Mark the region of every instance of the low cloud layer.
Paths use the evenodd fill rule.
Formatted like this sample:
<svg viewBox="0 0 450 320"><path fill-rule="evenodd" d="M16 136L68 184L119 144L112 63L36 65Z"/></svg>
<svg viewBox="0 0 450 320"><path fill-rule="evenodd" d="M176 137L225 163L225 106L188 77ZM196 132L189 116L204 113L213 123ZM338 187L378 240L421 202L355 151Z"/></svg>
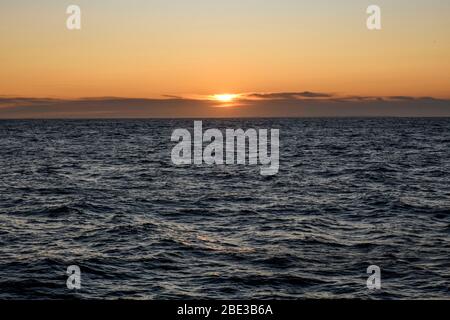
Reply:
<svg viewBox="0 0 450 320"><path fill-rule="evenodd" d="M63 118L207 118L230 117L450 117L450 100L427 97L394 96L386 97L356 96L340 96L330 93L305 92L256 93L242 94L238 101L225 105L213 100L184 98L179 96L166 96L162 99L143 99L108 97L72 99L34 98L12 97L0 97L0 119L40 119Z"/></svg>
<svg viewBox="0 0 450 320"><path fill-rule="evenodd" d="M302 98L330 98L334 95L325 93L319 93L306 91L304 92L292 92L270 93L255 93L244 95L249 98L271 99L294 100L298 100Z"/></svg>

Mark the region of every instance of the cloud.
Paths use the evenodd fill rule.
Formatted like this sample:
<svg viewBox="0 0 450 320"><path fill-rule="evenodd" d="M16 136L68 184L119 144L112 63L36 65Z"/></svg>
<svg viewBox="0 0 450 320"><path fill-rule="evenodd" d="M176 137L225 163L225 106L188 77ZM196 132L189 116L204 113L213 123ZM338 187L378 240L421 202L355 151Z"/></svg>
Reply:
<svg viewBox="0 0 450 320"><path fill-rule="evenodd" d="M444 101L446 100L439 99L432 97L420 97L402 96L391 96L387 99L394 100L413 101Z"/></svg>
<svg viewBox="0 0 450 320"><path fill-rule="evenodd" d="M46 98L38 98L20 97L16 97L0 96L0 107L4 106L8 107L9 106L21 106L30 105L30 106L42 104L45 105L61 102L62 101L58 99Z"/></svg>
<svg viewBox="0 0 450 320"><path fill-rule="evenodd" d="M94 118L221 118L244 117L375 117L431 117L435 116L450 117L450 100L425 97L393 96L386 97L366 96L343 96L305 91L304 92L255 93L241 95L242 99L237 100L231 107L224 107L219 102L208 99L183 98L178 96L169 96L159 99L108 97L69 99L10 97L0 96L0 119L11 119Z"/></svg>
<svg viewBox="0 0 450 320"><path fill-rule="evenodd" d="M270 99L295 99L293 100L304 98L330 98L334 95L326 93L321 93L305 91L303 92L291 92L269 93L253 93L245 95L244 96L249 98Z"/></svg>
<svg viewBox="0 0 450 320"><path fill-rule="evenodd" d="M408 96L391 96L387 98L390 98L388 99L395 100L404 100L408 101L415 100L416 98Z"/></svg>
<svg viewBox="0 0 450 320"><path fill-rule="evenodd" d="M72 99L23 98L14 98L0 97L0 119L26 119L69 118L166 118L186 117L191 116L196 117L200 117L210 113L213 117L213 112L207 111L215 106L211 102L200 100L181 99L177 98L167 99L124 98L118 97L103 97Z"/></svg>
<svg viewBox="0 0 450 320"><path fill-rule="evenodd" d="M163 95L164 98L175 99L185 99L181 96L173 95L169 95L165 94L167 95Z"/></svg>

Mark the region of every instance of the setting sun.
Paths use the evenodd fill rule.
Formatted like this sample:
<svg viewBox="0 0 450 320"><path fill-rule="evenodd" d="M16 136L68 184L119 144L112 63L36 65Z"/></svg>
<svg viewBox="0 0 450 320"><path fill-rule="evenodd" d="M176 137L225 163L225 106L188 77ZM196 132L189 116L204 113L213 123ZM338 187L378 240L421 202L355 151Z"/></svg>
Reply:
<svg viewBox="0 0 450 320"><path fill-rule="evenodd" d="M213 96L214 99L221 102L231 102L239 95L235 94L217 94Z"/></svg>

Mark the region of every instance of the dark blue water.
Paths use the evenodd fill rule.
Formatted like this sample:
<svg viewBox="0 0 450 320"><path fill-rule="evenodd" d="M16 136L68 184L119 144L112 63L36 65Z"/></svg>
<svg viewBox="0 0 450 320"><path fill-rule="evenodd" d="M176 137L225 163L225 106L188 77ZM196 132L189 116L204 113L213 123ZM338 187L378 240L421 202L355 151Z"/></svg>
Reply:
<svg viewBox="0 0 450 320"><path fill-rule="evenodd" d="M204 127L233 128L280 128L281 167L278 176L262 177L257 166L195 166L175 167L171 162L171 132L176 128L193 128L193 120L49 121L0 121L0 298L40 299L59 298L131 298L136 299L209 298L369 298L388 299L411 298L450 298L450 119L295 119L289 120L206 120ZM66 268L72 264L80 266L82 273L82 289L75 293L66 288ZM366 288L367 266L377 264L382 272L382 289L374 292Z"/></svg>

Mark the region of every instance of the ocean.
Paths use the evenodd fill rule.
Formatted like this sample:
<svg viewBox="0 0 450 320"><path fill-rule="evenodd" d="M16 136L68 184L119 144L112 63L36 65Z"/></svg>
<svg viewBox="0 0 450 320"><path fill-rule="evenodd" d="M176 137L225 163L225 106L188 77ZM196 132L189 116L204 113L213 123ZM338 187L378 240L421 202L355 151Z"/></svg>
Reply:
<svg viewBox="0 0 450 320"><path fill-rule="evenodd" d="M171 132L177 128L193 128L193 120L0 120L0 299L293 299L326 298L391 299L450 299L450 118L314 118L306 119L203 119L204 128L271 128L280 130L280 167L277 175L261 176L258 166L227 165L175 166L171 160ZM68 290L66 269L71 265L78 265L81 271L81 290ZM371 264L381 268L381 290L367 289L367 269Z"/></svg>

